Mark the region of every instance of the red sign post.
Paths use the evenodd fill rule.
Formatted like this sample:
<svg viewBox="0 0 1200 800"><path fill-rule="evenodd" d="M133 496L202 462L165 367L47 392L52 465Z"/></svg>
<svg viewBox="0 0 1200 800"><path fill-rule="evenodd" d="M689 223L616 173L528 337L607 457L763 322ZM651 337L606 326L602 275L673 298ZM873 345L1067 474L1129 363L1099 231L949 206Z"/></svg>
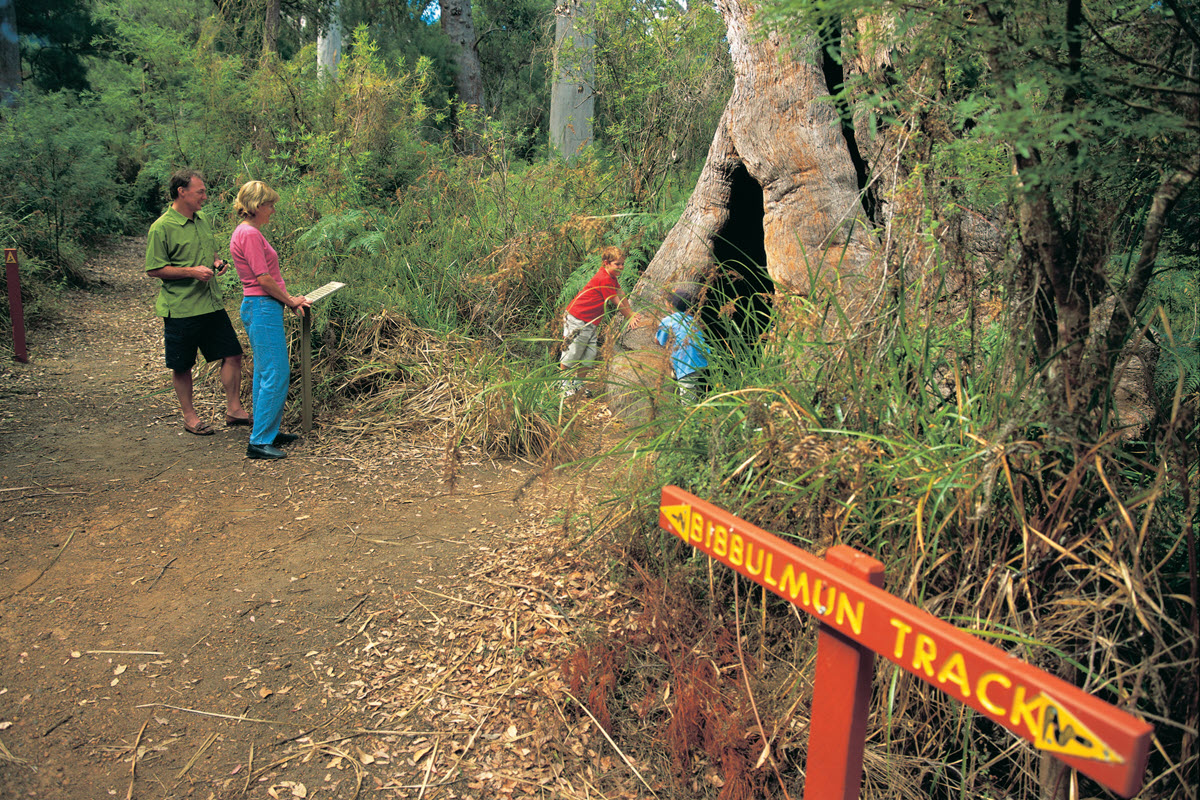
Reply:
<svg viewBox="0 0 1200 800"><path fill-rule="evenodd" d="M1153 726L1027 663L882 590L882 564L846 546L833 547L824 561L674 486L663 487L659 526L784 598L821 621L805 798L812 800L853 800L858 797L873 655L877 653L1126 798L1136 794L1143 781Z"/></svg>
<svg viewBox="0 0 1200 800"><path fill-rule="evenodd" d="M17 249L13 248L5 248L5 254L6 274L9 299L15 360L25 363L29 360L27 355L20 282L18 267Z"/></svg>

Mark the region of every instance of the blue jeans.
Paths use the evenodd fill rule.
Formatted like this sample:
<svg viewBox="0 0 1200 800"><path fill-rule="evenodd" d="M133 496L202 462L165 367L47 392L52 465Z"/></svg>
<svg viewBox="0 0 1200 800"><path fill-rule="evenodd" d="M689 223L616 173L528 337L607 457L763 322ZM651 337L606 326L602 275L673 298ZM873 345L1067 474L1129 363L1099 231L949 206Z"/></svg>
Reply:
<svg viewBox="0 0 1200 800"><path fill-rule="evenodd" d="M245 296L241 305L240 313L253 352L253 382L252 386L253 422L249 444L271 444L279 433L290 376L287 344L283 320L283 305L273 298L262 296Z"/></svg>

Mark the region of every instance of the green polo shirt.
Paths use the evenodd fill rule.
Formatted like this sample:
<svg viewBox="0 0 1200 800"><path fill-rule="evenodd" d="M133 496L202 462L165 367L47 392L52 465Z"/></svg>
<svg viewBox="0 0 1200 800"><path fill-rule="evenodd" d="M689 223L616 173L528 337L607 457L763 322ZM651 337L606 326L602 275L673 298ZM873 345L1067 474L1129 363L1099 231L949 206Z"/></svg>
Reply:
<svg viewBox="0 0 1200 800"><path fill-rule="evenodd" d="M152 224L149 230L145 264L145 271L171 266L177 267L212 266L218 248L209 220L199 211L190 220L170 206L165 213ZM194 279L163 280L155 305L156 314L163 317L191 317L223 309L220 281L215 276L207 282Z"/></svg>

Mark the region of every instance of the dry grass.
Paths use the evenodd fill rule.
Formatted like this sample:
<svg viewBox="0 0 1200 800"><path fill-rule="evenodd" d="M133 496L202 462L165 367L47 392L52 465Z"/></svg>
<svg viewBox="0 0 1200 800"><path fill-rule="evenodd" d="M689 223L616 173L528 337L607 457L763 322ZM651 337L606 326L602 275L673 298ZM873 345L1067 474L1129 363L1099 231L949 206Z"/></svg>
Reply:
<svg viewBox="0 0 1200 800"><path fill-rule="evenodd" d="M500 366L490 373L488 367L496 357L475 341L431 334L400 315L382 311L351 330L340 331L338 348L327 348L323 358L314 365L315 381L325 383L326 403L353 412L335 414L331 429L352 440L378 438L440 442L446 465L452 468L460 448L478 448L491 457L542 459L552 454L556 461L570 457L570 450L560 428L528 404L521 405L519 394L506 390L504 384L511 379Z"/></svg>
<svg viewBox="0 0 1200 800"><path fill-rule="evenodd" d="M921 460L921 470L880 478L909 456L807 429L803 417L775 404L755 418L764 433L725 480L760 499L743 515L772 530L789 530L822 546L842 541L881 556L889 565L889 591L1156 725L1143 799L1194 800L1197 796L1198 659L1194 442L1184 442L1155 465L1133 461L1112 439L1085 449L1050 440L996 444L981 441L963 457L972 465L934 518L929 492L942 467L931 453ZM581 688L603 687L592 694L615 737L645 760L665 750L676 797L793 797L802 793L816 631L787 604L697 557L670 537L657 550L643 514L615 521L625 544L619 559L633 572L627 589L643 609L633 622L582 648L568 660L567 674L584 676ZM970 795L1007 800L1099 796L1103 790L922 682L882 661L877 667L867 746L863 798L893 800ZM911 497L907 504L882 505L871 527L847 509L871 502L874 483ZM633 494L652 494L654 475L650 471L625 487Z"/></svg>

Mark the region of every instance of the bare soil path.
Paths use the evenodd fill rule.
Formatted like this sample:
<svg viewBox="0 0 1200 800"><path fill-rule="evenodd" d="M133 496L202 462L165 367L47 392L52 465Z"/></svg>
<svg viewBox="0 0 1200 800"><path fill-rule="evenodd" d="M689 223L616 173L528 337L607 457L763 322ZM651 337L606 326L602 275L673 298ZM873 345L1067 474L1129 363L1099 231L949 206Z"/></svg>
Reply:
<svg viewBox="0 0 1200 800"><path fill-rule="evenodd" d="M316 433L294 446L283 462L247 461L247 428L223 426L213 380L198 389L198 406L218 428L211 438L187 434L161 362L161 322L151 314L155 284L141 274L142 242L124 240L88 267L99 288L69 293L58 324L29 334L31 364L0 363L0 798L253 798L650 796L585 717L556 694L558 667L580 627L602 626L617 599L545 520L545 499L514 503L514 493L533 473L527 464L466 463L453 492L439 482L437 466L417 448L360 452L357 445Z"/></svg>

